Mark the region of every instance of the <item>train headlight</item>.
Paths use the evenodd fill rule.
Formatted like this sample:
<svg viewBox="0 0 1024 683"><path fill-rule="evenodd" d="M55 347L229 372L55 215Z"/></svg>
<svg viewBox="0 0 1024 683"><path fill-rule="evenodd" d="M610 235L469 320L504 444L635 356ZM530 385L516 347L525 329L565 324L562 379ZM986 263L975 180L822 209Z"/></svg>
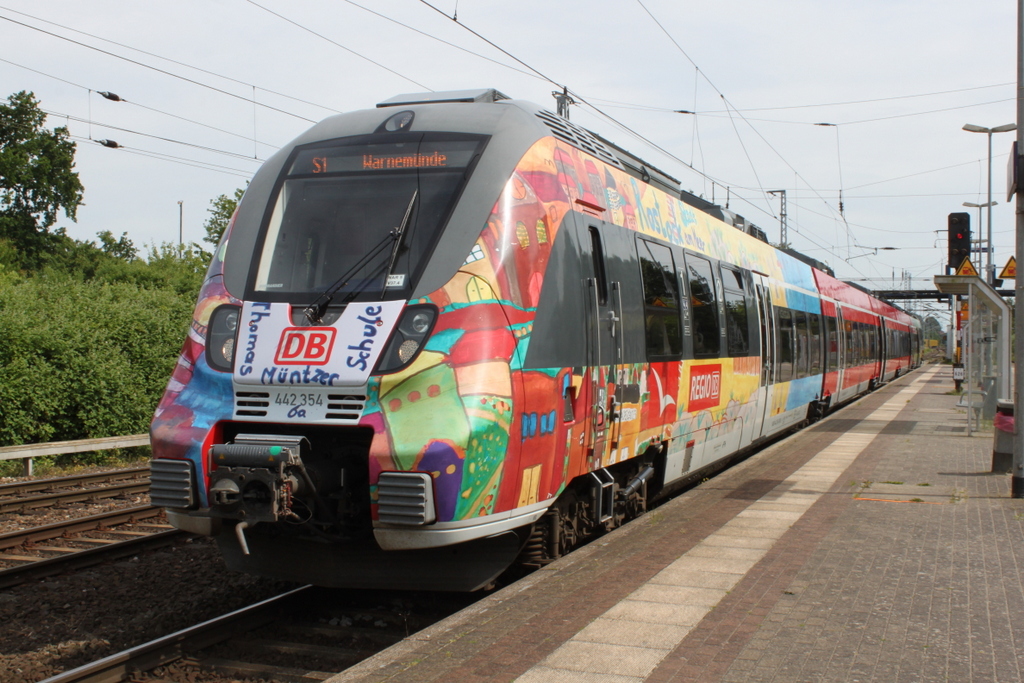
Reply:
<svg viewBox="0 0 1024 683"><path fill-rule="evenodd" d="M413 315L409 323L409 328L414 334L423 335L428 331L433 321L434 316L432 312L420 310Z"/></svg>
<svg viewBox="0 0 1024 683"><path fill-rule="evenodd" d="M437 308L431 305L417 305L407 307L403 313L390 340L374 372L382 373L396 371L409 364L421 350L433 327L437 317Z"/></svg>
<svg viewBox="0 0 1024 683"><path fill-rule="evenodd" d="M233 354L235 342L234 338L230 338L225 341L221 348L221 354L229 364L233 363Z"/></svg>
<svg viewBox="0 0 1024 683"><path fill-rule="evenodd" d="M228 304L217 307L211 314L207 332L206 347L206 359L211 368L224 372L229 372L233 370L234 351L236 344L236 336L241 310L239 306Z"/></svg>
<svg viewBox="0 0 1024 683"><path fill-rule="evenodd" d="M402 342L398 349L398 356L402 363L406 363L411 360L419 349L420 343L414 340L407 340Z"/></svg>

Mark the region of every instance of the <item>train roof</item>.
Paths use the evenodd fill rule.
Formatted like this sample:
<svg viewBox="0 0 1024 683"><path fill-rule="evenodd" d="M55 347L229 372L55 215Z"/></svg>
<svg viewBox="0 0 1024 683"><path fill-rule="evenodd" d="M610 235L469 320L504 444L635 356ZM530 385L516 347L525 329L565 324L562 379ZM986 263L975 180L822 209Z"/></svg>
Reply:
<svg viewBox="0 0 1024 683"><path fill-rule="evenodd" d="M225 254L225 286L232 292L244 292L244 277L254 253L262 220L284 166L298 147L345 138L388 134L388 122L411 113L411 120L403 132L431 131L490 136L486 152L477 164L449 221L450 228L443 233L417 291L432 291L460 266L463 255L451 246L464 243L462 232L479 230L479 216L486 215L523 155L535 142L550 136L572 146L672 196L699 211L767 244L765 232L739 215L680 188L678 180L616 144L530 101L512 99L494 88L456 91L401 94L379 103L375 108L348 112L324 119L291 141L264 163L252 180L240 205ZM828 271L826 265L789 252L805 264Z"/></svg>

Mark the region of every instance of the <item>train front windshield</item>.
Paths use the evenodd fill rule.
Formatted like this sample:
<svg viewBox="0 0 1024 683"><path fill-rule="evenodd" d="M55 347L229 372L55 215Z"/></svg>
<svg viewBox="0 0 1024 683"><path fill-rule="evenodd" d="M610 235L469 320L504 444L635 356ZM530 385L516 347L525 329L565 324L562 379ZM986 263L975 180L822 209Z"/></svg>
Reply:
<svg viewBox="0 0 1024 683"><path fill-rule="evenodd" d="M344 143L301 148L285 172L266 221L258 266L251 289L255 298L304 302L340 283L339 293L389 299L405 297L444 224L484 141L482 137L422 135L399 142ZM400 246L391 264L395 235L401 231Z"/></svg>

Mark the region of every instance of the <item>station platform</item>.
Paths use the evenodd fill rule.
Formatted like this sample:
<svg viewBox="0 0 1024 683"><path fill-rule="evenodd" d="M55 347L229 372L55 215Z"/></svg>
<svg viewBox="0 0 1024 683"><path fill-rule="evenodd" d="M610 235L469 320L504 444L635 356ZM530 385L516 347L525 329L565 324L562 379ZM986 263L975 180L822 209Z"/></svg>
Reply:
<svg viewBox="0 0 1024 683"><path fill-rule="evenodd" d="M926 366L887 385L816 424L760 452L627 525L330 679L330 683L519 681L523 683L613 683L707 681L1024 681L1024 500L1009 498L1010 475L991 473L992 427L968 438L966 409L956 407L950 366Z"/></svg>

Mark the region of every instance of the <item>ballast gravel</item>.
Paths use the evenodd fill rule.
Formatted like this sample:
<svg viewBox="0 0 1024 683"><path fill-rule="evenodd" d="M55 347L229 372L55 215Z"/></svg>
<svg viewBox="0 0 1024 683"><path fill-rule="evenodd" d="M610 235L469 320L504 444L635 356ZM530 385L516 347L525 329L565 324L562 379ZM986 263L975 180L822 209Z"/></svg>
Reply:
<svg viewBox="0 0 1024 683"><path fill-rule="evenodd" d="M197 538L135 556L0 590L0 680L4 683L34 683L59 673L281 593L296 585L228 571L211 539ZM128 498L33 511L27 515L0 514L0 529L6 530L36 526L72 517L89 515L115 508L148 503L148 496L133 496Z"/></svg>

